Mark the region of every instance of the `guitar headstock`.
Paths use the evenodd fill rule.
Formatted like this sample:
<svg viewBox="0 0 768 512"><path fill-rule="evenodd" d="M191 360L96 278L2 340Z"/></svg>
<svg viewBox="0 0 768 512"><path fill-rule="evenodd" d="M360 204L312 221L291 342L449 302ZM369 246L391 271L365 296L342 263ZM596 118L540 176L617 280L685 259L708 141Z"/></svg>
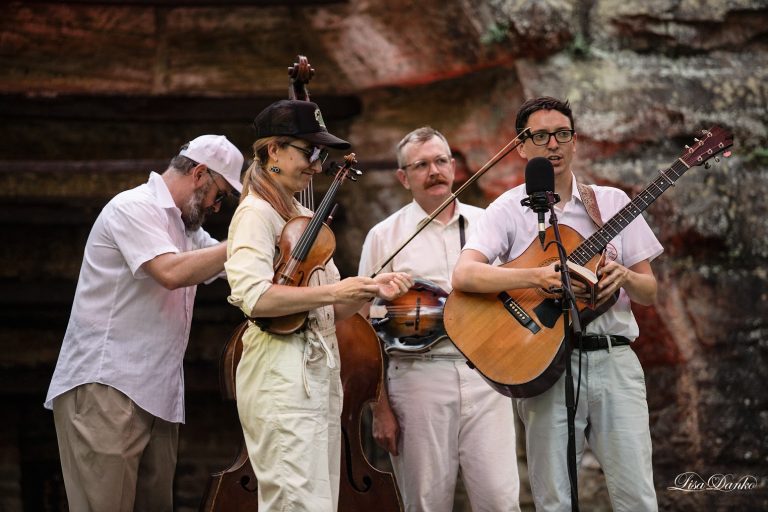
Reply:
<svg viewBox="0 0 768 512"><path fill-rule="evenodd" d="M728 130L719 126L714 126L708 130L702 130L702 136L701 140L695 138L696 144L691 147L686 146L686 150L680 158L688 167L698 166L703 164L713 157L723 152L733 145L733 134ZM726 157L730 156L730 151L723 154Z"/></svg>

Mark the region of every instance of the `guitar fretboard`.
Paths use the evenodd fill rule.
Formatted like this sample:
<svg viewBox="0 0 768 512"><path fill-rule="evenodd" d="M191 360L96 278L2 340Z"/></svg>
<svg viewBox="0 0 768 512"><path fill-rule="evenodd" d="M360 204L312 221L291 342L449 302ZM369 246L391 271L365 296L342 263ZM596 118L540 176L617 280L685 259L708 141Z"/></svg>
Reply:
<svg viewBox="0 0 768 512"><path fill-rule="evenodd" d="M660 171L660 175L644 190L618 212L598 230L583 242L569 255L568 259L583 266L597 254L603 251L610 241L614 238L657 199L660 195L675 183L689 168L682 160L678 159L673 165L664 171Z"/></svg>

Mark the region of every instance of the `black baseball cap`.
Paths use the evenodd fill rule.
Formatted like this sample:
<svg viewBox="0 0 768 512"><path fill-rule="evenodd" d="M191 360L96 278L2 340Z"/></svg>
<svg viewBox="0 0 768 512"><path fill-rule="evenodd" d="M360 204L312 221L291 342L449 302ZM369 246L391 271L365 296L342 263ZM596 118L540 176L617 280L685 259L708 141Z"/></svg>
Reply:
<svg viewBox="0 0 768 512"><path fill-rule="evenodd" d="M328 132L318 106L314 102L295 100L280 100L270 105L257 115L253 122L256 132L256 139L272 136L293 136L317 145L321 145L337 149L347 149L351 147L350 143L333 135Z"/></svg>

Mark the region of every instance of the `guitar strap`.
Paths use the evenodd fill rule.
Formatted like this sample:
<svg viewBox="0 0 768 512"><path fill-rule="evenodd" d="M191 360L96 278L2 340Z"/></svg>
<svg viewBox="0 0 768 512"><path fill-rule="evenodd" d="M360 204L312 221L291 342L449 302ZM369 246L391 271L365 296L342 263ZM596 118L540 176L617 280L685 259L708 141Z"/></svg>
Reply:
<svg viewBox="0 0 768 512"><path fill-rule="evenodd" d="M604 225L600 212L593 188L583 183L577 182L577 187L582 201L591 219L598 229L599 229ZM591 318L582 316L582 327L584 328L595 318Z"/></svg>
<svg viewBox="0 0 768 512"><path fill-rule="evenodd" d="M461 250L464 246L466 241L465 236L465 221L463 215L459 215L459 226L460 244L460 248Z"/></svg>
<svg viewBox="0 0 768 512"><path fill-rule="evenodd" d="M603 223L598 205L593 188L577 181L577 187L582 201L591 219L598 228L602 227L604 223Z"/></svg>

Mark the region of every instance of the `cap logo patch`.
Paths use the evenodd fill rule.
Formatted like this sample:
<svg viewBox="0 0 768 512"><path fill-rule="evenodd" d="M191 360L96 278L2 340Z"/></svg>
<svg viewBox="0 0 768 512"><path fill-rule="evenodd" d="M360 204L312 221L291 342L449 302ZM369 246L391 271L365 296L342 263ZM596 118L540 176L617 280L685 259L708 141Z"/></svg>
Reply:
<svg viewBox="0 0 768 512"><path fill-rule="evenodd" d="M327 130L326 126L323 119L322 115L319 109L315 109L314 115L318 123L322 128Z"/></svg>

